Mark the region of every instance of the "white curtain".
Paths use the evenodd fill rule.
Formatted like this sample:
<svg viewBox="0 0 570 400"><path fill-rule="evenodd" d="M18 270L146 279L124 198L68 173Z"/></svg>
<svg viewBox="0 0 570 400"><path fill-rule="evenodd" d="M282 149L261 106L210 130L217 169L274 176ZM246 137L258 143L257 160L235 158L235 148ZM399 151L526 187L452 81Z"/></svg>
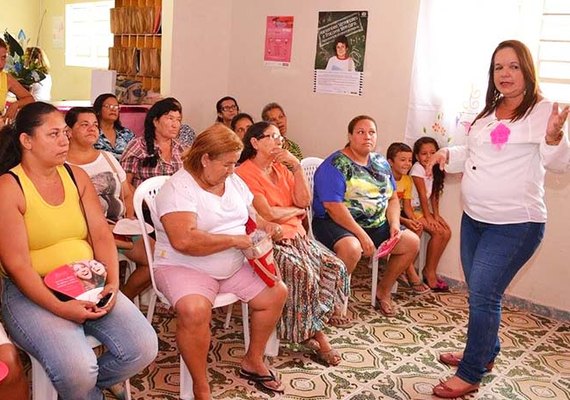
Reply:
<svg viewBox="0 0 570 400"><path fill-rule="evenodd" d="M421 0L418 21L405 140L410 146L420 136L430 136L435 138L441 146L462 143L466 130L473 119L484 106L490 61L493 50L502 40L517 39L525 43L533 52L537 49L543 1L536 0Z"/></svg>

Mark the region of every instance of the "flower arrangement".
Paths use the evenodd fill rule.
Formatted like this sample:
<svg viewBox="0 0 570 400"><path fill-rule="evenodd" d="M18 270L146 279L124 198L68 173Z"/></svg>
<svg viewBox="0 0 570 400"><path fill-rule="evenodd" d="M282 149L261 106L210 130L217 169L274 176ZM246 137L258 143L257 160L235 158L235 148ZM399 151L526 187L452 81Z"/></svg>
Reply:
<svg viewBox="0 0 570 400"><path fill-rule="evenodd" d="M23 30L19 31L17 40L6 30L4 33L4 39L9 49L5 70L9 73L25 87L28 88L34 83L40 82L42 80L46 77L47 72L46 68L38 63L37 58L31 57L28 53L24 51L29 41L26 36Z"/></svg>

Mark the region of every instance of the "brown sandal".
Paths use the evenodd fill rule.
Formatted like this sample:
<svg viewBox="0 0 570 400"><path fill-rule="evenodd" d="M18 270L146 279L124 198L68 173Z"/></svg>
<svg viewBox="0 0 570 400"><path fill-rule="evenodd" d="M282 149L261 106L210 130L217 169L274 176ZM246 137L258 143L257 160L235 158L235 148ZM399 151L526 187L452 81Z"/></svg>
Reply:
<svg viewBox="0 0 570 400"><path fill-rule="evenodd" d="M392 301L376 298L377 302L375 308L383 314L384 316L389 317L393 317L397 314L394 308Z"/></svg>
<svg viewBox="0 0 570 400"><path fill-rule="evenodd" d="M318 360L319 360L323 362L329 366L335 366L339 365L341 361L341 357L339 352L336 349L332 348L328 351L318 351L315 353Z"/></svg>

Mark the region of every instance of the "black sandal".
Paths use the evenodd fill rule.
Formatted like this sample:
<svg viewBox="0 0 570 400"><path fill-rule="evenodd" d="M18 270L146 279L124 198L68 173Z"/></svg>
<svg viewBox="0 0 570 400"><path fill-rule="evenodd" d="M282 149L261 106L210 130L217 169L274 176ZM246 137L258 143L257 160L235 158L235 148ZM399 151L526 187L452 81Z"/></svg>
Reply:
<svg viewBox="0 0 570 400"><path fill-rule="evenodd" d="M257 383L264 388L271 391L278 393L284 393L285 389L284 388L283 383L278 381L275 374L272 370L269 370L269 375L260 375L256 373L248 371L242 368L241 368L239 372L240 376L250 381ZM266 384L269 382L274 382L279 383L279 387L273 387Z"/></svg>

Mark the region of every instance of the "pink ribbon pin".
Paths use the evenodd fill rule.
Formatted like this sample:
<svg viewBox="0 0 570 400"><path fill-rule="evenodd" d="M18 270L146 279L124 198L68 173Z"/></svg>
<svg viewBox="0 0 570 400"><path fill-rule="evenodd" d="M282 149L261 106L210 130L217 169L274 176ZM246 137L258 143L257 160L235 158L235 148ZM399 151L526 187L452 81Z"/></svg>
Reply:
<svg viewBox="0 0 570 400"><path fill-rule="evenodd" d="M510 133L510 129L505 125L503 123L499 123L490 133L491 143L495 145L499 151L501 150L504 144L508 142L508 140Z"/></svg>

